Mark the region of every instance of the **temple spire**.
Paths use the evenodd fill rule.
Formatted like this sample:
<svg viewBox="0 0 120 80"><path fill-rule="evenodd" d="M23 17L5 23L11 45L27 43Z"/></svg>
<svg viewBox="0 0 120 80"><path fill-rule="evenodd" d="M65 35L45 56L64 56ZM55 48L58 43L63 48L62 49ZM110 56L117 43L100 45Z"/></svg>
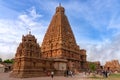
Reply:
<svg viewBox="0 0 120 80"><path fill-rule="evenodd" d="M58 48L60 49L65 47L65 49L69 49L71 47L72 50L78 50L79 52L79 47L77 46L76 41L74 37L74 34L73 33L70 25L66 15L64 13L65 11L64 6L63 8L59 2L59 6L57 7L56 8L56 12L53 17L50 24L49 25L48 29L44 37L43 42L41 46L42 53L43 52L47 53L46 54L48 53L44 52L48 50L49 51L52 49L50 48L58 49ZM73 46L74 44L74 49L72 48ZM58 47L53 46L55 45ZM59 56L58 54L56 57Z"/></svg>
<svg viewBox="0 0 120 80"><path fill-rule="evenodd" d="M59 7L61 7L61 3L59 3Z"/></svg>
<svg viewBox="0 0 120 80"><path fill-rule="evenodd" d="M31 35L31 31L29 31L29 35Z"/></svg>
<svg viewBox="0 0 120 80"><path fill-rule="evenodd" d="M60 2L58 7L56 7L56 13L63 13L63 15L65 11L64 7L61 6L61 4Z"/></svg>
<svg viewBox="0 0 120 80"><path fill-rule="evenodd" d="M32 29L28 28L28 34L31 35L31 30Z"/></svg>

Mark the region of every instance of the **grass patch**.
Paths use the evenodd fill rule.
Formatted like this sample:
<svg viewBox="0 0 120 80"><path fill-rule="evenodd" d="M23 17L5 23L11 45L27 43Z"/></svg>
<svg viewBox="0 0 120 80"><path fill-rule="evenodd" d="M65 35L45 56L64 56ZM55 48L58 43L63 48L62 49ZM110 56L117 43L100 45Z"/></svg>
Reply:
<svg viewBox="0 0 120 80"><path fill-rule="evenodd" d="M99 77L95 76L96 77L91 77L89 78L98 79L103 79L103 77Z"/></svg>
<svg viewBox="0 0 120 80"><path fill-rule="evenodd" d="M118 74L112 74L109 76L107 77L109 78L105 78L102 76L96 76L98 75L89 77L90 79L95 80L120 80L120 73L116 73Z"/></svg>
<svg viewBox="0 0 120 80"><path fill-rule="evenodd" d="M120 73L116 73L118 74L112 74L108 77L114 77L112 78L116 77L114 78L120 78Z"/></svg>

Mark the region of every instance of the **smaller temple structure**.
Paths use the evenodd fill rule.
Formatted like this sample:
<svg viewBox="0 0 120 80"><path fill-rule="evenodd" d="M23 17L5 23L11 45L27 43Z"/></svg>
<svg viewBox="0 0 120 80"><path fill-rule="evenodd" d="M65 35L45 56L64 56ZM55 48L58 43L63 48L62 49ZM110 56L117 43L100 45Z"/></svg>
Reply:
<svg viewBox="0 0 120 80"><path fill-rule="evenodd" d="M111 61L107 61L104 67L104 68L113 72L117 71L120 72L120 65L118 60L113 60Z"/></svg>
<svg viewBox="0 0 120 80"><path fill-rule="evenodd" d="M22 41L19 45L16 52L15 57L13 69L13 71L11 75L11 76L18 77L28 77L32 75L33 76L38 76L35 74L40 74L40 73L42 70L41 66L42 68L43 64L42 66L43 63L42 62L44 61L40 60L41 53L40 55L40 48L38 42L37 44L37 40L32 34L31 36L31 32L25 36L23 34L22 39Z"/></svg>

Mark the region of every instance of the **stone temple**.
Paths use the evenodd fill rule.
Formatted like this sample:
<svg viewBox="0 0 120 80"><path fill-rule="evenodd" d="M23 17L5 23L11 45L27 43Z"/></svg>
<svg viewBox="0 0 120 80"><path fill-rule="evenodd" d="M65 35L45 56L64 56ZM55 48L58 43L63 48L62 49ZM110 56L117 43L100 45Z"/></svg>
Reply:
<svg viewBox="0 0 120 80"><path fill-rule="evenodd" d="M34 35L31 34L31 32L25 36L22 36L22 41L19 45L16 52L14 65L13 66L13 70L11 74L9 75L12 77L32 77L47 76L47 73L51 71L55 71L55 75L63 75L66 70L78 71L82 71L86 69L87 67L86 54L86 50L80 48L77 44L75 38L68 20L66 15L65 14L65 9L60 4L57 8L56 6L56 11L50 23L45 35L41 47L37 42L37 40Z"/></svg>

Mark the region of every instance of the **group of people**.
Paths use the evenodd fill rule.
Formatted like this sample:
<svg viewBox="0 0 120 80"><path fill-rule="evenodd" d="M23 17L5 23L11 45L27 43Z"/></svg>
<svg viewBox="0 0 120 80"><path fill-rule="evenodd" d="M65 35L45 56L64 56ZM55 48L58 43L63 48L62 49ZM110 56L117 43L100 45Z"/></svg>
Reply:
<svg viewBox="0 0 120 80"><path fill-rule="evenodd" d="M70 70L66 70L64 74L66 77L71 76L72 77L73 76L73 72Z"/></svg>
<svg viewBox="0 0 120 80"><path fill-rule="evenodd" d="M73 72L70 70L66 70L64 74L64 76L68 77L71 76L72 77L73 76ZM102 73L103 77L107 77L106 78L108 77L108 73L110 73L106 70L103 70ZM52 71L48 73L48 76L51 76L52 79L54 76L54 71Z"/></svg>
<svg viewBox="0 0 120 80"><path fill-rule="evenodd" d="M106 70L104 70L102 71L103 77L106 77L107 79L109 72Z"/></svg>
<svg viewBox="0 0 120 80"><path fill-rule="evenodd" d="M108 70L98 70L93 72L95 75L97 75L95 74L101 75L106 78L112 73ZM92 72L93 71L87 70L89 71L85 71L85 75L90 75Z"/></svg>
<svg viewBox="0 0 120 80"><path fill-rule="evenodd" d="M66 70L64 74L65 74L66 77L72 76L71 77L73 76L73 72L70 70ZM54 76L54 71L50 71L52 72L48 72L47 75L52 77L51 78L55 77Z"/></svg>
<svg viewBox="0 0 120 80"><path fill-rule="evenodd" d="M47 72L47 75L52 77L51 78L55 77L54 76L54 71L50 71L52 72Z"/></svg>

